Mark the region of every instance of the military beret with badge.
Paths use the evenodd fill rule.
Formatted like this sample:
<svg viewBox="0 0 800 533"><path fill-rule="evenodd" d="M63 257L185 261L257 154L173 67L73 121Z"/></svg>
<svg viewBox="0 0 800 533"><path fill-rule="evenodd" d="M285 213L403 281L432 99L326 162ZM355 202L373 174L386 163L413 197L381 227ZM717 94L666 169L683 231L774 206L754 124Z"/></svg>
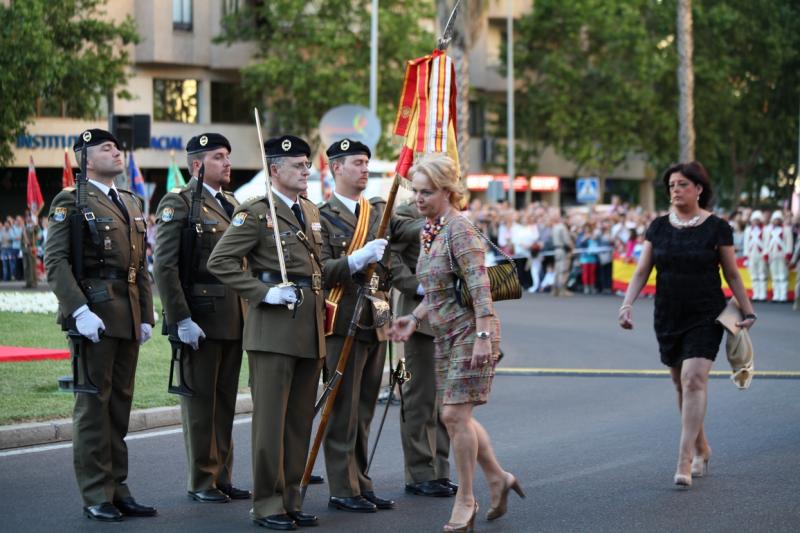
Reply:
<svg viewBox="0 0 800 533"><path fill-rule="evenodd" d="M371 152L368 146L358 141L356 141L345 138L339 141L334 142L326 151L329 160L333 160L342 157L353 155L365 155L369 158L371 158Z"/></svg>
<svg viewBox="0 0 800 533"><path fill-rule="evenodd" d="M285 135L268 139L264 144L265 151L267 159L282 157L296 157L303 156L310 157L311 153L311 149L307 142L300 138L292 135Z"/></svg>
<svg viewBox="0 0 800 533"><path fill-rule="evenodd" d="M214 150L220 148L226 148L230 154L232 151L231 145L227 138L220 134L216 133L205 133L193 137L187 142L186 149L187 154L192 154Z"/></svg>
<svg viewBox="0 0 800 533"><path fill-rule="evenodd" d="M121 150L119 142L109 131L96 128L83 131L75 140L73 144L73 151L76 152L80 151L84 146L89 147L99 145L108 142L113 142L116 147Z"/></svg>

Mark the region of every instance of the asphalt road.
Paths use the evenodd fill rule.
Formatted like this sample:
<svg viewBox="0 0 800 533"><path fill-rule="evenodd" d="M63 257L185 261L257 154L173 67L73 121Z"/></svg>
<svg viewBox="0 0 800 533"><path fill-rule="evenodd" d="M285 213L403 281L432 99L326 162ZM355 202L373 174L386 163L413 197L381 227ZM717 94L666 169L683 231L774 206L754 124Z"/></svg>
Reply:
<svg viewBox="0 0 800 533"><path fill-rule="evenodd" d="M711 379L706 427L713 450L709 476L696 481L690 491L677 491L672 484L680 426L672 385L665 377L601 377L498 375L489 403L475 411L491 435L497 456L505 468L517 476L528 495L524 501L511 494L508 515L490 524L484 518L490 500L484 479L479 474L476 489L480 507L478 531L648 531L798 531L800 521L800 379L755 379L749 391L738 391L728 379ZM186 498L184 449L179 428L131 435L128 442L131 458L129 484L137 500L159 507L158 518L132 519L108 526L81 517L81 504L73 477L71 449L68 444L0 453L0 527L5 531L138 531L256 531L248 518L248 501L220 505L198 504ZM564 299L525 295L522 301L498 304L502 320L505 357L499 368L661 369L652 328L652 303L646 299L635 304L635 331L625 333L614 322L620 298L599 296ZM397 407L392 406L373 466L376 493L397 500L397 509L365 516L327 509L327 485L309 487L304 510L317 514L325 531L372 532L440 531L449 516L451 501L405 495ZM786 305L762 304L756 308L760 318L752 332L758 370L800 371L799 315ZM236 452L235 479L237 486L251 487L249 418L240 418L235 427ZM723 354L714 370L727 370ZM325 473L320 457L317 472Z"/></svg>

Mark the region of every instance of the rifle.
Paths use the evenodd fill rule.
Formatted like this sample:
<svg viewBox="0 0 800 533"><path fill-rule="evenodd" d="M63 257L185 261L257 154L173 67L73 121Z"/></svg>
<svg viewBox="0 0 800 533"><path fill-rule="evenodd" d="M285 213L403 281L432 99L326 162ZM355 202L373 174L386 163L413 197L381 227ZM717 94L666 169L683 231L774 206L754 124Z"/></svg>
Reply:
<svg viewBox="0 0 800 533"><path fill-rule="evenodd" d="M370 286L361 285L358 290L355 310L344 342L336 369L318 403L317 408L324 402L320 422L307 461L304 474L300 486L301 499L304 499L313 469L322 441L333 406L353 345L360 315L364 307L369 291L378 284L375 274L376 264L372 263L367 268L364 274L364 278ZM390 220L396 196L400 184L401 176L396 174L387 198L387 203L375 238L384 238ZM446 23L442 37L437 44L437 49L444 51L451 40L455 27L455 18L461 0L457 0Z"/></svg>
<svg viewBox="0 0 800 533"><path fill-rule="evenodd" d="M204 178L204 164L201 164L195 186L192 192L190 208L185 227L181 231L181 236L179 256L179 277L182 289L187 301L190 297L193 281L193 274L197 267L196 262L196 251L200 244L203 232L201 213L201 208L203 200ZM194 391L186 384L183 361L190 365L187 350L187 345L180 341L177 324L167 325L165 319L164 324L167 330L168 338L171 345L171 357L168 393L189 397L194 396ZM174 385L174 372L176 365L178 369L179 385Z"/></svg>
<svg viewBox="0 0 800 533"><path fill-rule="evenodd" d="M81 149L80 171L77 175L75 182L76 186L75 201L76 212L70 215L70 258L72 274L80 287L84 276L83 251L84 223L88 227L92 242L98 250L102 250L99 234L96 225L94 213L88 208L88 179L86 167L87 163L87 151L85 141ZM78 332L75 319L70 316L64 316L64 322L71 349L71 363L73 374L73 393L99 394L99 389L92 380L88 372L86 357L86 338Z"/></svg>

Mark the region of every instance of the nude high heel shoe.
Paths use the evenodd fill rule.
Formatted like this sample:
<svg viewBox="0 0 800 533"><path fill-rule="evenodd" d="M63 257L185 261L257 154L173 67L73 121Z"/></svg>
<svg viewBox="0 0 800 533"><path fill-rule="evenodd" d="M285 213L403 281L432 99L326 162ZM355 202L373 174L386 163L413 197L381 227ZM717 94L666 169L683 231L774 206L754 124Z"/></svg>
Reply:
<svg viewBox="0 0 800 533"><path fill-rule="evenodd" d="M507 511L507 503L509 491L513 489L521 498L525 498L525 495L517 479L513 475L512 477L513 481L505 485L501 493L497 507L491 507L487 513L486 519L490 521L502 517Z"/></svg>
<svg viewBox="0 0 800 533"><path fill-rule="evenodd" d="M463 524L448 522L443 526L443 533L466 533L474 531L474 524L476 515L479 507L477 501L475 501L473 512L467 522Z"/></svg>
<svg viewBox="0 0 800 533"><path fill-rule="evenodd" d="M706 457L698 455L699 456L694 456L692 463L691 472L692 477L701 478L709 474L709 467L710 455Z"/></svg>

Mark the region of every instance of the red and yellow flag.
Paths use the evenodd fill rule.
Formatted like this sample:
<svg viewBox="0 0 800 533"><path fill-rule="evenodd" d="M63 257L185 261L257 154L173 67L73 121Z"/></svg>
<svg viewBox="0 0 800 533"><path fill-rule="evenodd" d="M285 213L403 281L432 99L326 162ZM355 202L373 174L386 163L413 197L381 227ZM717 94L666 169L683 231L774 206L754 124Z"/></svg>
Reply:
<svg viewBox="0 0 800 533"><path fill-rule="evenodd" d="M405 142L398 159L395 173L408 179L408 171L413 164L415 153L445 152L459 165L456 134L456 98L455 67L452 59L442 51L436 49L432 54L409 61L407 67L394 129L394 134L404 138Z"/></svg>
<svg viewBox="0 0 800 533"><path fill-rule="evenodd" d="M68 151L69 150L65 149L65 158L64 165L62 173L62 188L74 186L74 177Z"/></svg>

